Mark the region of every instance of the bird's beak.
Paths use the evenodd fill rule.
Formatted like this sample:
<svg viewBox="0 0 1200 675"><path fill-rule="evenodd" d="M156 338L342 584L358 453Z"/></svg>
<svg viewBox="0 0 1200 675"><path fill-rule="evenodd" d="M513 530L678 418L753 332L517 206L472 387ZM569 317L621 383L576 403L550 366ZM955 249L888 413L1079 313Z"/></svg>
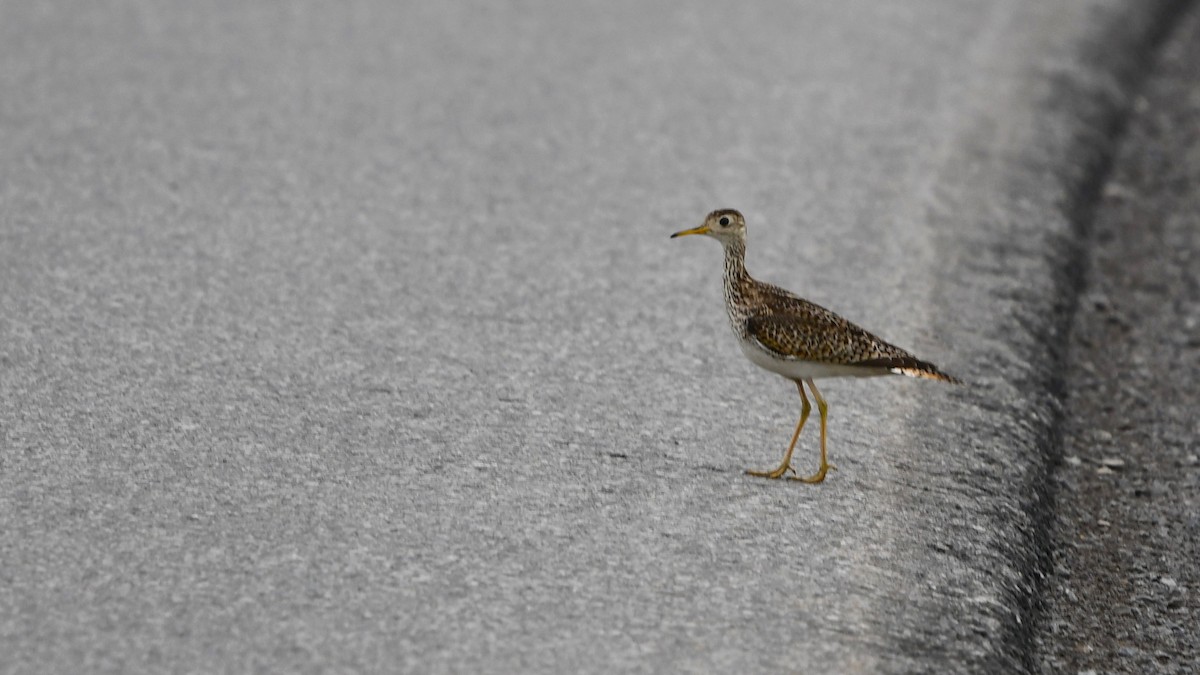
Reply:
<svg viewBox="0 0 1200 675"><path fill-rule="evenodd" d="M710 233L710 228L706 225L690 229L684 230L674 233L669 238L673 238L690 235L705 234Z"/></svg>

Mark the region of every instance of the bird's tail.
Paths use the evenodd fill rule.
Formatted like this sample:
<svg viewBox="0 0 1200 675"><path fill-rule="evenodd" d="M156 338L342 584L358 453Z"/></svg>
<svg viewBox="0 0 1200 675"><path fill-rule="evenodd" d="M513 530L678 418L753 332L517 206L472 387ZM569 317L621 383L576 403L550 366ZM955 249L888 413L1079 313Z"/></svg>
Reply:
<svg viewBox="0 0 1200 675"><path fill-rule="evenodd" d="M955 384L963 384L963 381L942 371L936 366L930 363L922 361L912 357L893 357L872 360L861 364L873 367L885 368L895 374L918 378L940 381Z"/></svg>

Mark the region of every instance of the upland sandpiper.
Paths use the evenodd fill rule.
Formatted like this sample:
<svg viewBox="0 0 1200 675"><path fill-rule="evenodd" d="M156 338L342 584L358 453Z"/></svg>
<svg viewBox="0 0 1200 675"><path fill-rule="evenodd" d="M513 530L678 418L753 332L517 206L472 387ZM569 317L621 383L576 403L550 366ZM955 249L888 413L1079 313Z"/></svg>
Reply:
<svg viewBox="0 0 1200 675"><path fill-rule="evenodd" d="M729 319L744 354L755 364L795 382L802 401L801 415L781 464L771 471L746 471L751 475L774 479L782 478L791 470L793 450L812 409L805 391L806 384L815 399L820 416L820 464L816 474L804 477L792 475L787 478L813 484L823 482L828 471L837 468L828 463L826 448L828 406L815 385L817 378L899 375L956 383L960 382L936 367L885 341L834 313L776 286L752 279L745 267L746 224L743 215L732 208L711 212L700 227L676 232L671 238L689 235L705 235L718 240L724 246L724 296Z"/></svg>

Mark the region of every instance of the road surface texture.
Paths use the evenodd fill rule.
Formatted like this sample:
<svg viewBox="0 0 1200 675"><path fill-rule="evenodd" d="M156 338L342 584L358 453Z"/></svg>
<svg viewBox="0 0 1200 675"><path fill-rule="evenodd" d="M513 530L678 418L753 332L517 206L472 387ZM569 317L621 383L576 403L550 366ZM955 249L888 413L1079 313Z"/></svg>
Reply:
<svg viewBox="0 0 1200 675"><path fill-rule="evenodd" d="M1042 653L1046 673L1200 673L1200 413L1200 189L1200 12L1193 11L1167 42L1117 154L1093 231L1089 273L1073 329L1068 361L1064 462L1056 469L1057 514L1053 540L1055 552Z"/></svg>
<svg viewBox="0 0 1200 675"><path fill-rule="evenodd" d="M397 3L5 3L0 12L0 644L4 672L1024 672L1040 667L1033 637L1048 548L1051 461L1058 450L1062 366L1088 221L1115 138L1156 42L1185 3L1171 0L824 2L697 5L641 2ZM705 240L666 238L718 206L741 208L750 219L749 269L832 308L970 382L961 388L901 379L828 383L834 475L820 488L749 478L742 470L777 463L798 412L793 387L743 360L722 316L719 248ZM811 433L799 455L802 472L816 464Z"/></svg>

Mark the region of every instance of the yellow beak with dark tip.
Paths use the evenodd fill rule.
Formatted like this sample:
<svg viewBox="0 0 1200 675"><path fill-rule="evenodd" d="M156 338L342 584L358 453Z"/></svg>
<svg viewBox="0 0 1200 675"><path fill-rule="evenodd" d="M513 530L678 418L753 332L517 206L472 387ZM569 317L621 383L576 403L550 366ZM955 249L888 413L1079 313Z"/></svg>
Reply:
<svg viewBox="0 0 1200 675"><path fill-rule="evenodd" d="M679 231L671 235L670 238L674 238L682 236L702 234L706 234L710 232L710 228L706 225L691 229Z"/></svg>

